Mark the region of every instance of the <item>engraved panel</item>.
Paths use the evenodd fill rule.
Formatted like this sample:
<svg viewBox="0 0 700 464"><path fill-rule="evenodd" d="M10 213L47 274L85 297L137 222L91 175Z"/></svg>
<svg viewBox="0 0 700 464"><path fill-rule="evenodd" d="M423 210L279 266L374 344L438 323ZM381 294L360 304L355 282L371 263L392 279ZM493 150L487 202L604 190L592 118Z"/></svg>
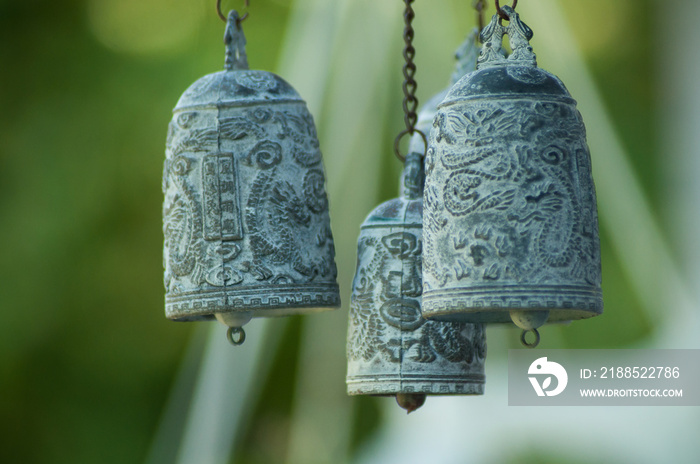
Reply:
<svg viewBox="0 0 700 464"><path fill-rule="evenodd" d="M209 155L204 158L203 163L202 172L203 178L202 182L203 188L203 208L205 212L204 219L204 236L206 240L215 240L221 238L221 219L220 196L219 183L218 160L218 155Z"/></svg>
<svg viewBox="0 0 700 464"><path fill-rule="evenodd" d="M203 205L205 213L204 220L204 237L208 240L239 240L243 238L240 213L239 198L235 168L232 154L226 153L206 155L203 161L203 178L202 182L203 190Z"/></svg>

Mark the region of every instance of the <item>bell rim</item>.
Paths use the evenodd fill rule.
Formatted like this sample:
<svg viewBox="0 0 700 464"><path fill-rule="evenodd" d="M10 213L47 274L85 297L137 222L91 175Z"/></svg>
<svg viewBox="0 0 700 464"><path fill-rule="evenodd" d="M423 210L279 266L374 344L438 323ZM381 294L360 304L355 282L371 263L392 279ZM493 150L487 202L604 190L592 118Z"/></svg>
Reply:
<svg viewBox="0 0 700 464"><path fill-rule="evenodd" d="M339 300L337 304L334 303L326 305L317 304L308 306L288 307L271 307L267 308L244 307L240 307L229 309L224 309L213 311L210 310L199 313L190 313L181 315L169 314L166 311L166 317L170 320L178 322L187 322L201 320L214 321L216 313L220 313L243 312L252 313L252 318L267 317L282 317L317 313L336 310L341 307Z"/></svg>
<svg viewBox="0 0 700 464"><path fill-rule="evenodd" d="M514 285L493 287L484 286L476 287L424 290L421 306L423 317L429 320L448 322L493 323L512 323L510 311L549 311L550 315L547 322L559 322L585 319L602 314L604 308L602 291L599 287L568 285Z"/></svg>
<svg viewBox="0 0 700 464"><path fill-rule="evenodd" d="M197 291L174 296L166 296L165 309L166 317L171 320L186 319L201 317L213 319L215 313L236 312L252 312L254 317L273 317L318 312L340 308L341 304L338 283L312 284L306 284L294 284L247 286L234 290L230 288L207 291Z"/></svg>
<svg viewBox="0 0 700 464"><path fill-rule="evenodd" d="M230 313L239 312L252 314L251 318L284 317L299 315L312 314L336 310L341 308L339 299L338 303L325 306L321 305L290 307L264 308L244 308L226 309L214 311L208 311L198 314L189 314L180 316L166 313L166 317L170 320L176 322L211 321L216 321L215 314L220 313Z"/></svg>
<svg viewBox="0 0 700 464"><path fill-rule="evenodd" d="M603 309L602 305L588 308L555 308L540 306L542 307L489 307L467 308L452 310L434 310L426 309L424 304L422 308L424 318L428 320L437 322L497 324L513 324L514 326L510 313L513 310L526 312L549 311L549 316L545 324L556 323L563 323L595 317L603 314Z"/></svg>
<svg viewBox="0 0 700 464"><path fill-rule="evenodd" d="M377 381L377 376L371 375L365 375L363 380L355 380L351 377L346 378L346 391L349 396L355 396L364 395L382 397L387 397L399 394L424 394L433 396L484 395L486 375L482 374L469 374L449 376L449 378L431 375L422 375L414 379L407 379L398 375L392 376L396 378ZM426 388L427 384L431 388Z"/></svg>

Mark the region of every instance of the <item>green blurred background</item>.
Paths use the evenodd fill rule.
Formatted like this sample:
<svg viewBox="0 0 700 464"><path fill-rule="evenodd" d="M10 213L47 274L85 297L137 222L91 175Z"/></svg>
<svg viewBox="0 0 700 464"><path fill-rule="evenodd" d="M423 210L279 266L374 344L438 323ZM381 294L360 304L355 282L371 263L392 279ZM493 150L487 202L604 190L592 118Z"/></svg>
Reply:
<svg viewBox="0 0 700 464"><path fill-rule="evenodd" d="M390 400L344 396L344 336L359 224L374 206L396 195L401 165L392 157L392 140L401 128L402 2L395 0L252 0L245 26L250 67L277 72L298 89L315 116L323 149L344 306L339 312L251 323L247 345L237 350L226 345L222 325L171 323L163 316L161 178L166 128L179 95L200 76L223 69L223 24L215 13L215 0L116 0L0 1L0 237L3 253L0 269L0 463L126 463L561 462L656 462L661 455L675 462L695 462L700 416L696 408L511 410L506 405L504 367L508 348L518 348L518 332L512 328L490 327L487 394L482 398L430 399L422 410L405 418ZM681 208L693 202L695 144L678 142L694 138L696 120L687 102L699 98L681 91L697 67L690 35L700 11L691 0L658 1L646 0L521 0L518 11L535 32L533 43L541 66L560 76L572 92L588 125L601 218L605 314L592 320L542 329L542 348L699 348L695 265L690 260L698 255L689 229L698 213ZM475 24L471 0L417 1L415 19L419 101L426 101L448 83L455 49ZM223 0L224 8L242 8L243 1Z"/></svg>

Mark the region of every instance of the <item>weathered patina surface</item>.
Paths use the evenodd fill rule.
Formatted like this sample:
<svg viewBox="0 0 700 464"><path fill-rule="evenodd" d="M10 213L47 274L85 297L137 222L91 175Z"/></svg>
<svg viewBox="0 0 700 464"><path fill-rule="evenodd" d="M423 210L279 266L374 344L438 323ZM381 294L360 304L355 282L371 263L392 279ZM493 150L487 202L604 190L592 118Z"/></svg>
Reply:
<svg viewBox="0 0 700 464"><path fill-rule="evenodd" d="M168 133L163 177L164 275L167 317L178 321L216 317L231 326L240 326L252 317L294 314L336 307L340 305L322 158L313 120L304 102L294 89L280 77L268 72L248 69L245 53L245 38L234 11L229 17L225 39L227 46L225 70L202 77L184 93L175 107Z"/></svg>
<svg viewBox="0 0 700 464"><path fill-rule="evenodd" d="M426 160L426 184L424 196L423 317L444 320L478 322L514 322L526 329L537 327L546 321L581 319L602 313L601 272L596 199L584 126L575 102L561 81L555 76L537 67L535 56L529 44L532 32L511 8L503 7L511 18L506 28L496 15L482 33L483 46L476 71L466 75L453 87L439 106L432 128ZM509 36L512 53L506 58L501 49L504 34Z"/></svg>
<svg viewBox="0 0 700 464"><path fill-rule="evenodd" d="M406 158L402 196L384 203L371 212L362 225L358 245L358 264L353 284L348 333L347 355L348 359L347 386L349 395L385 395L403 393L432 394L483 394L484 362L486 354L484 325L453 322L426 321L421 315L422 273L422 215L423 159L421 153L411 152Z"/></svg>

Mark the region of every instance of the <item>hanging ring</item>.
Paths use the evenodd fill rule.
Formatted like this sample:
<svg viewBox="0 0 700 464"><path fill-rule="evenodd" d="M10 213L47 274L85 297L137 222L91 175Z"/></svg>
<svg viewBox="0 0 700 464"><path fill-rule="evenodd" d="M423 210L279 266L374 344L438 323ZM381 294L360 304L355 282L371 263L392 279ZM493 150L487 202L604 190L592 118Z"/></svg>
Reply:
<svg viewBox="0 0 700 464"><path fill-rule="evenodd" d="M500 5L499 0L495 0L495 4L497 11L498 14L501 19L509 21L510 17L501 9ZM518 1L519 0L514 0L512 5L511 7L514 11L517 5Z"/></svg>
<svg viewBox="0 0 700 464"><path fill-rule="evenodd" d="M245 332L242 327L229 327L227 331L227 337L230 343L235 346L240 346L245 342L246 336Z"/></svg>
<svg viewBox="0 0 700 464"><path fill-rule="evenodd" d="M529 348L533 348L537 347L540 341L540 335L537 329L532 329L530 330L523 330L520 338L521 342L525 347ZM530 343L526 341L526 336L528 332L531 332L535 334L535 341Z"/></svg>
<svg viewBox="0 0 700 464"><path fill-rule="evenodd" d="M404 129L399 133L394 142L394 152L397 158L404 164L406 159L403 155L401 155L399 146L400 142L404 136L409 134L412 135L416 133L420 134L424 143L424 147L423 156L424 158L427 151L428 144L426 135L420 130L414 128L413 130L408 129Z"/></svg>
<svg viewBox="0 0 700 464"><path fill-rule="evenodd" d="M226 16L222 13L221 6L221 0L217 0L217 12L222 21L227 22L227 20ZM248 12L246 11L246 12L243 16L238 19L238 23L240 23L244 21L248 16ZM246 10L249 6L249 0L245 0L245 6Z"/></svg>

